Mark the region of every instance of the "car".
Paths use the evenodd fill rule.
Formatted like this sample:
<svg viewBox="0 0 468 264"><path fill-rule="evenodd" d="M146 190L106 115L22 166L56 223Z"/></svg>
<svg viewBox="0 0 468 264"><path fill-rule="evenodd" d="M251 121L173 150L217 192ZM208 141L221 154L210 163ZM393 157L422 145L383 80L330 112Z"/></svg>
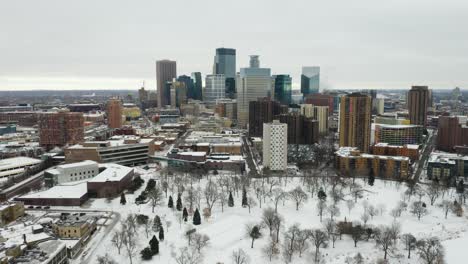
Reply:
<svg viewBox="0 0 468 264"><path fill-rule="evenodd" d="M41 206L37 206L34 208L38 209L42 209L42 207Z"/></svg>
<svg viewBox="0 0 468 264"><path fill-rule="evenodd" d="M28 206L28 209L34 209L34 206Z"/></svg>
<svg viewBox="0 0 468 264"><path fill-rule="evenodd" d="M50 209L50 206L45 206L44 209Z"/></svg>

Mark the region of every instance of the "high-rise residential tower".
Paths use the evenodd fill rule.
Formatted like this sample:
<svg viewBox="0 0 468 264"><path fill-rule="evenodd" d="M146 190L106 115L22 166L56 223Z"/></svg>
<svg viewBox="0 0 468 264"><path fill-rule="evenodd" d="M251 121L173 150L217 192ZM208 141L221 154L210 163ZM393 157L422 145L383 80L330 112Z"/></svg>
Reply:
<svg viewBox="0 0 468 264"><path fill-rule="evenodd" d="M286 170L287 168L287 138L288 131L287 124L281 123L277 120L273 120L273 123L263 123L263 163L264 167L268 168L273 171Z"/></svg>
<svg viewBox="0 0 468 264"><path fill-rule="evenodd" d="M225 77L225 87L226 91L225 92L230 98L234 98L234 95L236 91L235 81L236 75L236 50L231 48L216 48L216 54L214 59L213 74L223 74Z"/></svg>
<svg viewBox="0 0 468 264"><path fill-rule="evenodd" d="M427 86L413 86L407 94L407 106L409 113L410 123L414 125L421 125L425 127L427 122L427 110L429 103L430 99L430 95L429 90Z"/></svg>
<svg viewBox="0 0 468 264"><path fill-rule="evenodd" d="M259 98L270 97L272 92L272 87L271 70L268 68L260 68L260 63L257 55L251 55L250 67L246 68L241 68L236 80L237 96L237 101L238 105L237 110L238 125L245 128L248 124L249 112L249 101L255 101Z"/></svg>
<svg viewBox="0 0 468 264"><path fill-rule="evenodd" d="M191 78L192 78L194 82L194 86L193 99L202 101L201 100L203 99L202 94L202 77L200 72L194 72L191 74Z"/></svg>
<svg viewBox="0 0 468 264"><path fill-rule="evenodd" d="M279 101L281 104L288 105L292 103L292 78L288 75L273 75L274 83L274 96L275 100Z"/></svg>
<svg viewBox="0 0 468 264"><path fill-rule="evenodd" d="M39 142L41 146L48 150L49 150L55 147L62 147L67 145L78 144L84 140L84 120L83 113L63 111L42 113L38 117L39 133Z"/></svg>
<svg viewBox="0 0 468 264"><path fill-rule="evenodd" d="M272 122L275 116L288 112L288 106L282 106L279 102L271 100L271 98L259 98L255 101L250 101L249 106L249 137L261 137L263 134L263 124Z"/></svg>
<svg viewBox="0 0 468 264"><path fill-rule="evenodd" d="M205 79L205 87L203 95L203 101L209 104L215 105L217 99L222 99L226 97L225 80L226 82L225 76L222 74L214 74L212 75L207 75Z"/></svg>
<svg viewBox="0 0 468 264"><path fill-rule="evenodd" d="M108 126L111 128L121 128L123 124L122 119L123 108L122 101L119 99L110 99L107 103L107 112Z"/></svg>
<svg viewBox="0 0 468 264"><path fill-rule="evenodd" d="M372 106L371 97L365 94L357 93L353 93L348 95L341 97L340 109L339 126L340 147L357 147L362 153L369 153L369 149L371 136L371 110Z"/></svg>
<svg viewBox="0 0 468 264"><path fill-rule="evenodd" d="M329 115L328 114L329 110L328 106L317 106L310 104L301 104L300 107L301 114L308 118L311 118L318 121L319 127L319 133L323 135L327 133L328 131L328 119Z"/></svg>
<svg viewBox="0 0 468 264"><path fill-rule="evenodd" d="M302 67L301 82L301 91L304 97L306 96L306 95L319 93L320 83L320 67L316 66L311 66L309 67Z"/></svg>
<svg viewBox="0 0 468 264"><path fill-rule="evenodd" d="M176 61L166 60L156 61L156 79L157 83L158 101L158 107L163 107L171 103L166 99L170 97L165 94L166 92L165 86L167 82L172 80L177 77Z"/></svg>

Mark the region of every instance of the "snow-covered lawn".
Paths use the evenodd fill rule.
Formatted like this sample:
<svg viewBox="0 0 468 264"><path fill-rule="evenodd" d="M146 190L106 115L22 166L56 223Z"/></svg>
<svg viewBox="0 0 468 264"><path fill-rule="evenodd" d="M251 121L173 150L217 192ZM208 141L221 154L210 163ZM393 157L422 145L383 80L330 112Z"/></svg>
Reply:
<svg viewBox="0 0 468 264"><path fill-rule="evenodd" d="M120 213L122 222L129 213L148 215L152 219L157 214L162 218L165 231L165 240L159 244L160 252L149 261L143 261L139 253L134 258L133 263L176 263L171 254L187 244L185 233L188 229L195 228L197 233L206 234L210 239L209 245L202 250L204 263L232 263L231 257L233 250L242 249L250 256L251 263L270 263L262 252L262 248L268 244L268 228L262 228L262 237L254 242L254 249L250 248L251 239L246 237L245 227L248 222L260 223L263 210L268 207L275 207L271 198L266 198L266 204L262 203L262 208L259 208L255 192L251 189L248 193L250 197L255 197L257 205L250 209L241 207L241 190L237 193L233 192L235 207L224 206L224 212L221 212L221 206L218 201L214 206L211 217L207 220L202 217L202 224L194 227L190 216L188 222L179 221L182 212L167 207L167 199L152 212L150 203L139 205L134 204L135 199L144 188L148 179L153 178L160 180L154 171L139 170L145 182L142 188L133 194L126 194L127 205L120 205L120 199L116 198L111 201L104 199L95 199L90 202L89 209L111 210ZM401 226L401 234L410 233L419 238L440 237L446 249L446 259L449 264L467 263L468 251L464 249L468 242L468 235L466 228L468 222L466 216L458 217L450 212L446 220L442 208L437 205L444 199L455 200L454 191L444 193L444 198L439 197L432 207L427 196L421 197L428 207L428 214L419 219L410 213L409 206L396 220ZM394 220L389 213L403 198L402 194L407 190L406 184L376 180L374 186L370 186L361 180L356 180L366 191L349 213L346 201L339 202L340 215L335 217L337 221L360 222L364 210L363 201L378 208L386 207L383 215L379 213L367 222L367 226L391 225ZM297 222L301 228L325 230L317 209L317 191L312 198L300 178L290 179L278 187L288 191L300 185L309 196L308 201L297 210L294 201L290 199L279 203L278 212L286 220L279 239L282 243L284 231ZM328 248L321 248L319 253L323 255L322 263L345 263L346 257L354 257L359 251L363 256L366 263L374 263L384 255L373 239L360 241L355 248L351 236L343 235L342 240L338 240L332 249L330 240ZM111 241L112 232L99 245L92 258L95 264L98 256L108 254L119 263L130 263L123 249L120 256ZM415 250L410 260L406 258L407 253L403 244L399 243L396 251L389 255L389 263L421 263ZM291 263L313 263L313 249L311 245L303 256L294 255ZM147 239L143 226L138 229L138 252L148 246L148 242L152 235ZM194 188L199 186L203 189L207 182L206 178L194 182ZM344 190L346 200L354 200L347 186ZM327 205L333 201L328 193L331 188L327 186ZM273 263L285 263L280 255ZM420 199L415 194L407 204ZM164 219L172 223L168 230L166 228ZM206 207L204 197L201 201L201 208ZM325 212L322 219L330 218L329 214ZM174 204L176 203L177 194L173 192ZM118 223L116 230L121 227ZM216 177L229 177L219 175Z"/></svg>

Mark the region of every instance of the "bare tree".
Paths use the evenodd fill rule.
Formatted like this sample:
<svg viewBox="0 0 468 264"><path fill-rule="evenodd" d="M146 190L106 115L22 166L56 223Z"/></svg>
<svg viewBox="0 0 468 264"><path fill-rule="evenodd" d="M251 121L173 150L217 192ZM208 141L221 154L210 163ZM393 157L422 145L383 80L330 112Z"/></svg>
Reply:
<svg viewBox="0 0 468 264"><path fill-rule="evenodd" d="M300 230L300 231L297 235L294 247L299 253L299 257L302 257L302 253L307 250L309 246L308 244L308 240L310 239L312 230L305 229L304 230Z"/></svg>
<svg viewBox="0 0 468 264"><path fill-rule="evenodd" d="M114 246L118 249L118 254L122 253L121 252L121 248L123 244L122 245L123 240L124 232L120 231L115 231L113 234L111 241Z"/></svg>
<svg viewBox="0 0 468 264"><path fill-rule="evenodd" d="M272 238L271 237L269 241L266 245L262 250L263 254L269 259L270 263L274 257L275 259L278 254L279 256L280 251L278 245L278 243Z"/></svg>
<svg viewBox="0 0 468 264"><path fill-rule="evenodd" d="M440 195L441 193L441 187L437 182L433 181L432 182L428 187L427 186L426 193L429 198L431 207Z"/></svg>
<svg viewBox="0 0 468 264"><path fill-rule="evenodd" d="M211 211L215 203L219 198L218 188L216 184L212 181L209 181L205 187L204 191L204 195L207 206L210 210Z"/></svg>
<svg viewBox="0 0 468 264"><path fill-rule="evenodd" d="M180 248L178 253L173 253L173 257L176 263L179 264L197 264L202 263L203 257L204 256L195 249L193 248L183 247L181 248Z"/></svg>
<svg viewBox="0 0 468 264"><path fill-rule="evenodd" d="M228 201L228 194L222 190L221 191L220 193L219 191L219 199L221 206L222 212L224 212L224 206Z"/></svg>
<svg viewBox="0 0 468 264"><path fill-rule="evenodd" d="M234 251L233 250L231 257L233 263L236 264L249 264L250 262L250 258L242 249L238 249Z"/></svg>
<svg viewBox="0 0 468 264"><path fill-rule="evenodd" d="M106 253L104 256L98 256L97 259L97 263L100 264L117 264L117 262Z"/></svg>
<svg viewBox="0 0 468 264"><path fill-rule="evenodd" d="M404 234L403 234L401 239L405 246L405 249L408 250L408 259L410 259L411 255L411 250L415 249L416 247L417 240L416 239L412 234L408 233Z"/></svg>
<svg viewBox="0 0 468 264"><path fill-rule="evenodd" d="M356 183L352 183L350 186L350 191L354 198L354 202L357 203L358 198L362 198L365 191L365 190L360 184Z"/></svg>
<svg viewBox="0 0 468 264"><path fill-rule="evenodd" d="M188 190L187 188L186 194L184 197L185 203L189 205L188 209L189 207L190 212L193 212L195 205L199 199L200 195L199 190L192 187L191 186Z"/></svg>
<svg viewBox="0 0 468 264"><path fill-rule="evenodd" d="M323 224L327 232L327 233L329 237L331 233L335 231L335 221L333 219L329 218L325 219L325 220L324 224Z"/></svg>
<svg viewBox="0 0 468 264"><path fill-rule="evenodd" d="M452 202L448 200L443 200L441 204L441 206L443 210L445 215L445 219L447 219L448 213L450 210L452 206Z"/></svg>
<svg viewBox="0 0 468 264"><path fill-rule="evenodd" d="M405 202L404 201L400 201L397 206L396 209L398 213L398 217L401 217L402 212L406 211L408 206L409 205Z"/></svg>
<svg viewBox="0 0 468 264"><path fill-rule="evenodd" d="M428 212L424 203L420 201L415 201L411 206L411 211L414 215L418 217L418 220L420 220L422 216L426 215Z"/></svg>
<svg viewBox="0 0 468 264"><path fill-rule="evenodd" d="M275 230L276 234L276 242L279 243L279 234L284 221L283 217L281 215L277 214L275 214L275 216L273 220L273 229Z"/></svg>
<svg viewBox="0 0 468 264"><path fill-rule="evenodd" d="M246 225L246 236L252 239L251 242L251 248L253 248L254 242L254 241L262 236L261 231L261 225L250 223Z"/></svg>
<svg viewBox="0 0 468 264"><path fill-rule="evenodd" d="M133 262L133 257L136 256L137 252L137 243L135 235L136 235L131 226L126 223L122 223L122 231L124 234L122 238L122 243L126 251L128 258L129 256L130 264L134 263Z"/></svg>
<svg viewBox="0 0 468 264"><path fill-rule="evenodd" d="M370 216L372 220L374 216L378 214L378 210L372 205L370 205L368 209L368 213Z"/></svg>
<svg viewBox="0 0 468 264"><path fill-rule="evenodd" d="M370 215L366 212L365 212L360 216L362 217L360 217L364 224L365 227L370 218Z"/></svg>
<svg viewBox="0 0 468 264"><path fill-rule="evenodd" d="M273 200L275 205L275 213L277 213L277 208L279 203L282 201L287 199L288 193L283 191L282 189L277 188L273 190L272 195Z"/></svg>
<svg viewBox="0 0 468 264"><path fill-rule="evenodd" d="M149 235L153 228L153 219L149 218L148 220L144 222L144 228L147 239L148 237L149 239Z"/></svg>
<svg viewBox="0 0 468 264"><path fill-rule="evenodd" d="M192 238L193 242L193 247L200 253L202 249L209 245L209 240L210 240L208 236L204 234L194 233Z"/></svg>
<svg viewBox="0 0 468 264"><path fill-rule="evenodd" d="M363 236L365 231L363 227L358 223L354 223L352 228L351 231L351 236L354 242L354 246L357 247L357 243L362 240L363 240Z"/></svg>
<svg viewBox="0 0 468 264"><path fill-rule="evenodd" d="M346 203L348 210L348 215L350 215L351 211L354 207L355 206L355 202L352 200L347 200Z"/></svg>
<svg viewBox="0 0 468 264"><path fill-rule="evenodd" d="M296 248L295 246L297 242L297 239L300 233L302 232L297 223L288 228L284 235L284 243L285 251L288 252L289 260L290 262L292 257L292 256Z"/></svg>
<svg viewBox="0 0 468 264"><path fill-rule="evenodd" d="M327 246L328 238L326 234L326 233L321 230L317 229L311 231L311 236L310 234L311 240L312 242L315 247L315 261L319 260L318 259L320 246L321 247L325 247Z"/></svg>
<svg viewBox="0 0 468 264"><path fill-rule="evenodd" d="M323 213L326 208L326 202L322 200L318 200L317 205L317 211L319 212L320 218L320 222L322 222Z"/></svg>
<svg viewBox="0 0 468 264"><path fill-rule="evenodd" d="M251 207L255 206L257 204L255 198L251 196L248 196L247 199L247 206L249 210L249 214L251 211Z"/></svg>
<svg viewBox="0 0 468 264"><path fill-rule="evenodd" d="M394 235L390 227L387 227L383 226L379 228L375 234L376 245L381 248L384 252L384 259L387 259L387 254L393 250L394 242Z"/></svg>
<svg viewBox="0 0 468 264"><path fill-rule="evenodd" d="M262 222L269 228L270 234L271 235L274 229L274 223L276 215L276 214L273 208L269 207L265 209L264 208L262 215Z"/></svg>
<svg viewBox="0 0 468 264"><path fill-rule="evenodd" d="M163 201L163 192L161 188L157 185L156 184L155 188L150 191L149 190L148 197L150 200L152 208L152 213L154 213L154 208L157 206L161 205L161 204Z"/></svg>
<svg viewBox="0 0 468 264"><path fill-rule="evenodd" d="M335 216L339 216L340 215L340 211L338 206L336 204L332 204L327 208L327 212L329 213L331 219L333 220Z"/></svg>
<svg viewBox="0 0 468 264"><path fill-rule="evenodd" d="M379 203L377 206L379 214L380 214L381 217L386 210L386 205L383 203Z"/></svg>
<svg viewBox="0 0 468 264"><path fill-rule="evenodd" d="M443 264L445 263L444 259L444 255L445 255L443 246L440 242L438 238L431 238L427 239L424 239L417 242L418 254L423 262L425 264Z"/></svg>
<svg viewBox="0 0 468 264"><path fill-rule="evenodd" d="M128 214L126 218L124 223L131 229L136 233L137 223L136 219L136 215L132 214Z"/></svg>
<svg viewBox="0 0 468 264"><path fill-rule="evenodd" d="M394 241L394 243L392 244L396 245L398 237L401 232L401 226L399 222L394 221L389 228L390 228L390 230L392 237Z"/></svg>
<svg viewBox="0 0 468 264"><path fill-rule="evenodd" d="M295 201L296 206L296 210L299 210L299 206L303 203L307 201L308 197L306 193L304 192L300 186L297 186L297 187L289 192L289 196Z"/></svg>

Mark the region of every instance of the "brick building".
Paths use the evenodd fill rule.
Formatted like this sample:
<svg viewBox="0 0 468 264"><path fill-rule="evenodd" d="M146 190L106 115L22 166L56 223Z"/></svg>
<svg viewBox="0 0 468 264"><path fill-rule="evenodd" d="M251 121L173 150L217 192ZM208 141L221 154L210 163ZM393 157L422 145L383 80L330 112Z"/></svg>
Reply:
<svg viewBox="0 0 468 264"><path fill-rule="evenodd" d="M61 112L41 113L39 117L39 137L40 135L39 144L47 149L51 149L55 147L62 147L68 145L77 144L83 141L84 137L84 120L83 113L60 111Z"/></svg>

